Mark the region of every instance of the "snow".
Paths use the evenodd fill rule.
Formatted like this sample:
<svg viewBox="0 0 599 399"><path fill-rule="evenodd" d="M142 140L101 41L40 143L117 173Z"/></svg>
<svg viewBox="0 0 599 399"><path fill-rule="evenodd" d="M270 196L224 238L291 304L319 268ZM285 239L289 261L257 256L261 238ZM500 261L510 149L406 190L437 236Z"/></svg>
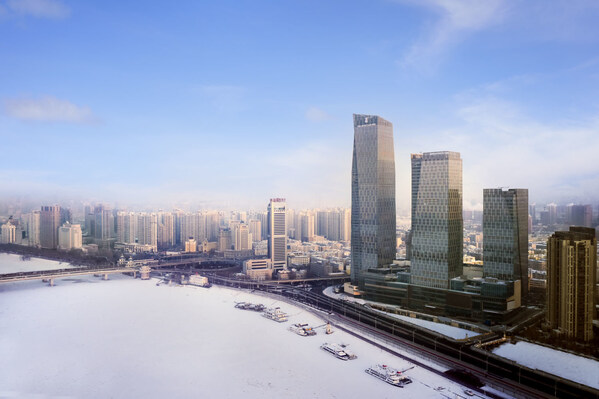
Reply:
<svg viewBox="0 0 599 399"><path fill-rule="evenodd" d="M57 261L42 259L33 257L26 260L21 260L21 256L14 254L0 253L0 274L5 274L21 272L40 271L60 269L73 268L70 264Z"/></svg>
<svg viewBox="0 0 599 399"><path fill-rule="evenodd" d="M89 398L178 397L260 398L264 397L317 398L368 397L385 398L400 395L411 397L464 397L463 387L419 366L405 373L415 381L401 390L364 373L367 367L379 363L403 370L413 365L338 329L332 335L326 336L322 326L315 337L301 337L286 330L292 323L308 323L312 326L321 326L327 321L300 307L291 305L278 299L221 287L204 288L185 286L156 285L156 279L144 281L114 274L108 282L91 276L56 280L54 288L38 281L0 284L0 370L0 397L84 397ZM280 306L289 316L289 322L277 323L262 317L259 313L233 308L238 301L262 303L268 307ZM355 360L341 361L318 347L325 342L344 343L359 357Z"/></svg>
<svg viewBox="0 0 599 399"><path fill-rule="evenodd" d="M515 344L506 343L492 351L497 355L507 358L534 369L538 369L594 388L599 389L599 362L594 360L579 356L569 353L522 341L520 341Z"/></svg>
<svg viewBox="0 0 599 399"><path fill-rule="evenodd" d="M373 310L383 313L387 315L436 332L455 339L462 339L478 335L477 332L452 326L445 324L411 317L382 311L373 308ZM354 298L344 294L338 294L333 292L332 287L327 287L324 292L325 295L338 299L355 302L362 304L366 304L370 302L362 299Z"/></svg>
<svg viewBox="0 0 599 399"><path fill-rule="evenodd" d="M439 333L452 338L457 339L462 339L479 335L476 332L444 324L426 320L422 319L414 318L407 316L384 312L381 312L390 316L404 321Z"/></svg>

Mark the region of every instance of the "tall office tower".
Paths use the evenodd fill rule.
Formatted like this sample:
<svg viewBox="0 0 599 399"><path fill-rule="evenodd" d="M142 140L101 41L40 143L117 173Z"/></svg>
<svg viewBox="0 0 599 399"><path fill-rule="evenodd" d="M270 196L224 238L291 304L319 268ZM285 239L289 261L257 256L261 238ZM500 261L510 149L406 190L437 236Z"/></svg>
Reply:
<svg viewBox="0 0 599 399"><path fill-rule="evenodd" d="M67 222L71 223L72 221L72 213L70 209L64 208L61 207L60 214L60 225L62 225Z"/></svg>
<svg viewBox="0 0 599 399"><path fill-rule="evenodd" d="M2 224L0 231L0 243L5 244L14 244L16 240L16 227L13 223L8 222L4 224Z"/></svg>
<svg viewBox="0 0 599 399"><path fill-rule="evenodd" d="M252 237L253 242L258 242L262 240L261 229L261 224L260 220L255 219L251 219L249 222L249 230Z"/></svg>
<svg viewBox="0 0 599 399"><path fill-rule="evenodd" d="M268 228L269 232L268 239L268 256L271 260L273 265L273 269L278 270L282 270L286 268L287 260L287 239L286 216L286 203L284 198L274 198L270 200L268 207Z"/></svg>
<svg viewBox="0 0 599 399"><path fill-rule="evenodd" d="M557 206L555 203L551 203L546 205L546 208L548 212L548 224L551 225L556 224L557 220Z"/></svg>
<svg viewBox="0 0 599 399"><path fill-rule="evenodd" d="M60 206L56 205L52 206L42 206L40 214L40 247L54 249L58 247L58 228L60 225Z"/></svg>
<svg viewBox="0 0 599 399"><path fill-rule="evenodd" d="M594 229L583 227L570 227L569 231L556 231L548 240L547 251L547 295L546 303L547 307L546 318L551 329L559 329L565 336L582 341L590 341L593 337L592 321L594 316L594 303L597 256L597 242Z"/></svg>
<svg viewBox="0 0 599 399"><path fill-rule="evenodd" d="M231 230L228 228L221 228L219 232L219 241L218 239L219 247L219 251L224 252L222 251L229 250L230 250L232 246L231 241Z"/></svg>
<svg viewBox="0 0 599 399"><path fill-rule="evenodd" d="M462 208L462 161L459 153L444 151L419 154L412 154L412 236L411 259L411 283L417 285L440 288L449 288L449 280L461 275L463 263L463 231Z"/></svg>
<svg viewBox="0 0 599 399"><path fill-rule="evenodd" d="M571 225L588 227L592 227L592 218L593 220L592 205L572 205L570 209L570 213L569 224Z"/></svg>
<svg viewBox="0 0 599 399"><path fill-rule="evenodd" d="M28 241L28 246L40 247L40 211L32 211L27 217L26 225Z"/></svg>
<svg viewBox="0 0 599 399"><path fill-rule="evenodd" d="M484 277L493 277L503 280L520 280L522 298L527 294L528 280L528 189L509 189L500 188L496 189L483 189L483 269Z"/></svg>
<svg viewBox="0 0 599 399"><path fill-rule="evenodd" d="M66 221L59 229L59 243L58 248L63 250L82 249L82 232L81 227L78 223L73 225Z"/></svg>
<svg viewBox="0 0 599 399"><path fill-rule="evenodd" d="M371 268L375 268L390 264L395 259L396 249L396 213L395 190L395 171L393 133L393 128L391 123L378 116L353 114L354 138L352 168L351 246L351 280L354 285L362 285L361 272Z"/></svg>
<svg viewBox="0 0 599 399"><path fill-rule="evenodd" d="M536 225L536 203L533 203L529 205L529 213L532 219L533 226L535 223Z"/></svg>

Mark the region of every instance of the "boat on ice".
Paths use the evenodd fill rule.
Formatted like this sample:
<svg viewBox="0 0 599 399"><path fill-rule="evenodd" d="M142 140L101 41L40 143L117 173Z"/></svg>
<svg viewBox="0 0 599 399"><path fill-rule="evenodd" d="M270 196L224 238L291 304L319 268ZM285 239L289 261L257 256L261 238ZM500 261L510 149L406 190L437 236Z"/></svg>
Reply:
<svg viewBox="0 0 599 399"><path fill-rule="evenodd" d="M189 282L188 280L189 285L193 285L206 288L210 288L212 286L209 282L207 277L202 276L198 274L197 274L189 276Z"/></svg>
<svg viewBox="0 0 599 399"><path fill-rule="evenodd" d="M320 348L332 354L339 359L344 360L352 360L358 358L355 354L347 349L347 345L331 343L324 343Z"/></svg>
<svg viewBox="0 0 599 399"><path fill-rule="evenodd" d="M247 302L239 302L235 304L235 308L246 310L251 310L255 311L260 312L264 311L265 307L263 304L255 304Z"/></svg>
<svg viewBox="0 0 599 399"><path fill-rule="evenodd" d="M267 308L261 315L269 319L279 322L285 322L289 319L287 319L287 314L281 311L279 307L275 307L277 308Z"/></svg>
<svg viewBox="0 0 599 399"><path fill-rule="evenodd" d="M402 387L402 388L413 381L410 378L402 374L402 372L388 366L378 364L368 368L365 372L390 384L395 386Z"/></svg>
<svg viewBox="0 0 599 399"><path fill-rule="evenodd" d="M312 336L316 335L316 331L311 327L307 324L294 324L287 329L301 336Z"/></svg>

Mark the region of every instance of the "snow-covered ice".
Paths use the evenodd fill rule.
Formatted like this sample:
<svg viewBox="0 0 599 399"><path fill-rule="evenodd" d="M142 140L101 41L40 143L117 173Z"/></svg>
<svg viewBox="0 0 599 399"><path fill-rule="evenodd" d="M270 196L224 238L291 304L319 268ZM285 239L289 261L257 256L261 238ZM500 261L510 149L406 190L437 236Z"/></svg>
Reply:
<svg viewBox="0 0 599 399"><path fill-rule="evenodd" d="M156 280L145 281L114 275L108 282L91 276L56 280L56 286L51 287L39 281L0 284L0 397L111 397L115 398L150 397L192 397L251 398L274 397L297 398L409 397L464 397L462 386L418 366L406 373L415 381L403 389L391 386L365 373L367 366L382 363L400 369L407 369L411 364L340 330L327 337L321 327L315 337L301 337L286 330L291 323L308 323L313 326L322 325L327 321L306 310L271 297L215 286L209 288L156 285ZM233 304L239 301L262 303L269 307L278 306L289 315L289 323L275 323L255 312L236 309ZM342 362L319 348L323 342L347 343L358 359Z"/></svg>
<svg viewBox="0 0 599 399"><path fill-rule="evenodd" d="M599 362L580 356L523 341L520 341L515 344L506 343L492 351L498 355L515 361L530 368L537 369L560 376L567 379L599 389Z"/></svg>
<svg viewBox="0 0 599 399"><path fill-rule="evenodd" d="M390 316L419 326L439 333L455 339L462 339L478 335L477 332L441 323L411 317L382 311L374 309L389 316ZM332 291L332 287L327 287L324 292L325 295L335 298L354 302L362 304L366 304L370 302L362 299L352 298L344 294L337 294Z"/></svg>
<svg viewBox="0 0 599 399"><path fill-rule="evenodd" d="M73 268L71 264L50 260L32 257L25 260L22 260L21 256L14 254L0 253L0 274L4 274L21 272L40 271L60 269Z"/></svg>

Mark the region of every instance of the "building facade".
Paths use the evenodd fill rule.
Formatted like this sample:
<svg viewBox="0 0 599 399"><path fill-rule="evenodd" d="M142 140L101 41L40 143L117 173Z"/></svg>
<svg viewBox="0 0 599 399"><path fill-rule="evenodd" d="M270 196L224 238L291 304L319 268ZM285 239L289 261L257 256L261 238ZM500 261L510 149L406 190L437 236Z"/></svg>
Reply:
<svg viewBox="0 0 599 399"><path fill-rule="evenodd" d="M58 248L62 250L68 251L74 249L82 249L82 230L80 224L71 224L68 222L62 225L59 229L59 241Z"/></svg>
<svg viewBox="0 0 599 399"><path fill-rule="evenodd" d="M267 210L268 212L268 257L271 259L273 270L281 270L286 269L287 257L287 239L286 216L286 203L284 198L274 198L270 200Z"/></svg>
<svg viewBox="0 0 599 399"><path fill-rule="evenodd" d="M43 248L56 249L58 245L58 229L60 225L60 206L56 205L52 206L42 206L40 214L40 246Z"/></svg>
<svg viewBox="0 0 599 399"><path fill-rule="evenodd" d="M420 286L440 288L449 288L449 280L462 275L463 253L462 187L462 161L459 153L446 151L418 154L412 154L411 158L412 168L412 195L411 214L412 218L411 245L411 283Z"/></svg>
<svg viewBox="0 0 599 399"><path fill-rule="evenodd" d="M16 230L17 232L16 226L9 222L4 224L3 224L0 229L0 243L5 244L12 244L16 242Z"/></svg>
<svg viewBox="0 0 599 399"><path fill-rule="evenodd" d="M594 229L582 227L570 227L569 231L557 231L549 238L547 246L547 296L546 319L550 328L558 331L567 337L582 341L590 341L593 337L593 331L592 322L594 317L595 307L594 291L596 287L597 243Z"/></svg>
<svg viewBox="0 0 599 399"><path fill-rule="evenodd" d="M389 264L395 259L396 215L395 188L395 171L393 133L393 128L391 123L378 116L353 114L354 138L352 168L351 244L351 280L354 285L363 286L362 272L372 268L382 267Z"/></svg>
<svg viewBox="0 0 599 399"><path fill-rule="evenodd" d="M528 286L528 189L510 189L499 188L495 189L483 189L483 269L484 277L492 277L502 280L521 280L521 294L522 298L527 294Z"/></svg>

